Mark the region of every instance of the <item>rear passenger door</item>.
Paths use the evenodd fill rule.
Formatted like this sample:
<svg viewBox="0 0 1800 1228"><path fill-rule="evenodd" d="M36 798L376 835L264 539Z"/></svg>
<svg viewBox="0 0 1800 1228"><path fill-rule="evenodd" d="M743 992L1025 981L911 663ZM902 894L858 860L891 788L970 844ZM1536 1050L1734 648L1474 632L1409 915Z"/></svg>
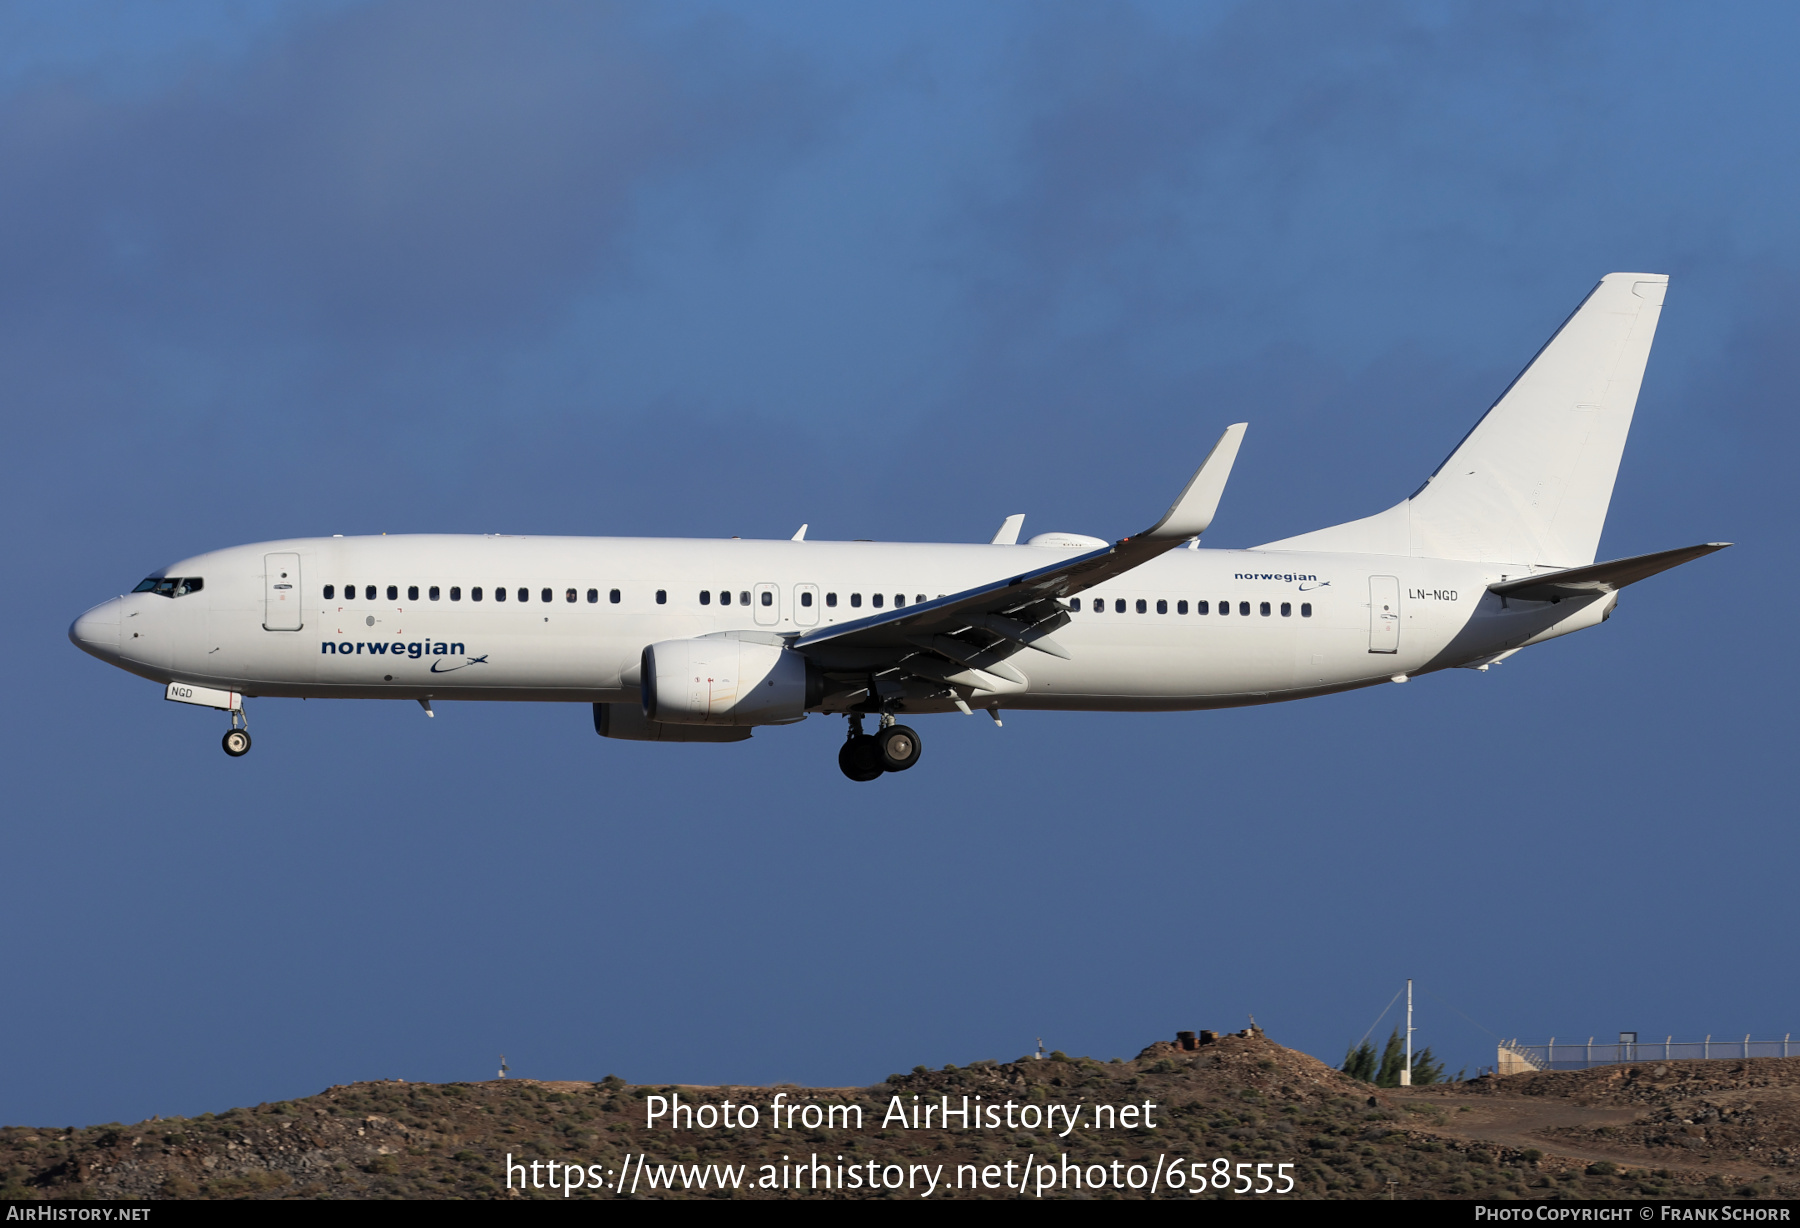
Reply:
<svg viewBox="0 0 1800 1228"><path fill-rule="evenodd" d="M1397 654L1400 631L1400 593L1398 577L1373 575L1370 579L1370 634L1369 653Z"/></svg>

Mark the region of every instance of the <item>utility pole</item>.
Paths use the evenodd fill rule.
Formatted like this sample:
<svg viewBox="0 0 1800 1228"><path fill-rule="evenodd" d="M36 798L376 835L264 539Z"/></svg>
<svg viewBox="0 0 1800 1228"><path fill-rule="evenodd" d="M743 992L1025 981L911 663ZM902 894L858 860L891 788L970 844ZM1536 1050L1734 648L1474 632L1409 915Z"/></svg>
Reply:
<svg viewBox="0 0 1800 1228"><path fill-rule="evenodd" d="M1407 1014L1405 1036L1405 1060L1399 1075L1399 1086L1406 1087L1411 1085L1413 1018L1413 980L1407 978Z"/></svg>

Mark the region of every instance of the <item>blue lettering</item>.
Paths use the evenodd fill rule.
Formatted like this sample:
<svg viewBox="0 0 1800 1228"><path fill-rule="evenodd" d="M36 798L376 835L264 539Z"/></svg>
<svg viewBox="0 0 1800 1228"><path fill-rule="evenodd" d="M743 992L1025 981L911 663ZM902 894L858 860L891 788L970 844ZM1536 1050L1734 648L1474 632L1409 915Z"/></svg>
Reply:
<svg viewBox="0 0 1800 1228"><path fill-rule="evenodd" d="M321 642L321 650L322 654L335 654L337 650L335 643L329 641Z"/></svg>
<svg viewBox="0 0 1800 1228"><path fill-rule="evenodd" d="M465 650L465 645L462 643L452 643L450 646L451 653L459 655L466 655Z"/></svg>
<svg viewBox="0 0 1800 1228"><path fill-rule="evenodd" d="M411 658L416 659L423 655L424 645L419 643L413 643L406 646L407 655Z"/></svg>
<svg viewBox="0 0 1800 1228"><path fill-rule="evenodd" d="M356 651L359 656L361 654L366 645L362 642L358 642L356 645Z"/></svg>
<svg viewBox="0 0 1800 1228"><path fill-rule="evenodd" d="M369 643L369 651L373 654L384 654L388 651L389 645L385 642Z"/></svg>
<svg viewBox="0 0 1800 1228"><path fill-rule="evenodd" d="M436 644L432 647L432 655L445 655L448 651L448 645L440 642Z"/></svg>

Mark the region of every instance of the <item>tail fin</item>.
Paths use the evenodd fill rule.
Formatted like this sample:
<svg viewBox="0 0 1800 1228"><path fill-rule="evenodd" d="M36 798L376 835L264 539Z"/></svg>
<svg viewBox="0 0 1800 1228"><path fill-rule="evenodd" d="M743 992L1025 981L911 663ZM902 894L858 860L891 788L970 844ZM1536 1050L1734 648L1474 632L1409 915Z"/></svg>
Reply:
<svg viewBox="0 0 1800 1228"><path fill-rule="evenodd" d="M1663 275L1615 272L1604 277L1431 477L1409 499L1377 515L1267 544L1264 548L1406 555L1564 567L1586 566L1594 559L1669 278Z"/></svg>

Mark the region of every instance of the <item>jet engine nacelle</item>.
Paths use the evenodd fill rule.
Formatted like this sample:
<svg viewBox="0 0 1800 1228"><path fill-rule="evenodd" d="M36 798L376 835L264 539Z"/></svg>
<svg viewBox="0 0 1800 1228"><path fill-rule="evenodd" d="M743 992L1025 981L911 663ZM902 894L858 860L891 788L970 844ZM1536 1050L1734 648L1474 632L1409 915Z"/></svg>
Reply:
<svg viewBox="0 0 1800 1228"><path fill-rule="evenodd" d="M778 643L764 643L724 636L703 637L654 643L643 650L640 675L643 713L648 720L663 724L734 726L789 723L803 719L809 702L809 667L804 656Z"/></svg>

